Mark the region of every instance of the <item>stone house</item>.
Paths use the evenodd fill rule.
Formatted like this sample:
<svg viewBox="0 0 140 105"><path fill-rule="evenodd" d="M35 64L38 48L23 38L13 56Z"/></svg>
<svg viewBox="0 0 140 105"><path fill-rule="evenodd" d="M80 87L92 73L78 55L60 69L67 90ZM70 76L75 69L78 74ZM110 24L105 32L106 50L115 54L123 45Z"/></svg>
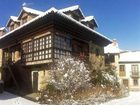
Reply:
<svg viewBox="0 0 140 105"><path fill-rule="evenodd" d="M109 38L108 38L95 30L98 26L97 22L93 16L85 16L82 11L80 7L77 5L61 9L51 8L45 12L33 9L27 7L23 7L18 16L10 16L6 26L9 31L5 34L0 37L0 46L2 54L2 78L5 83L5 87L9 88L16 87L20 87L20 89L27 90L36 91L40 90L41 81L44 76L49 76L49 72L50 68L49 65L57 59L63 56L74 56L79 57L81 56L89 60L93 59L97 59L104 62L104 47L112 42Z"/></svg>

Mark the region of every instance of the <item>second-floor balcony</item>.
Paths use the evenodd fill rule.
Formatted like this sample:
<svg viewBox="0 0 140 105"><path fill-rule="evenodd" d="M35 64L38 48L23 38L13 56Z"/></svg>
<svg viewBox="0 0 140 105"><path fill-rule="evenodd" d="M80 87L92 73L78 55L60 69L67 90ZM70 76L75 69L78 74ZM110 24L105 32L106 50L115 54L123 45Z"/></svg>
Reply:
<svg viewBox="0 0 140 105"><path fill-rule="evenodd" d="M134 78L140 78L140 72L131 72L131 77Z"/></svg>
<svg viewBox="0 0 140 105"><path fill-rule="evenodd" d="M126 76L126 72L122 71L120 71L119 74L120 77L125 77Z"/></svg>

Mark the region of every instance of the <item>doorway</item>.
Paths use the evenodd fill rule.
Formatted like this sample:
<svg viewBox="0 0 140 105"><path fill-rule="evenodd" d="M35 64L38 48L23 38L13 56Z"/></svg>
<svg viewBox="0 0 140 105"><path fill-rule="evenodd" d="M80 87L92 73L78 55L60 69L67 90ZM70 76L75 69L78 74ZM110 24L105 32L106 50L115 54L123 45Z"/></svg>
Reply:
<svg viewBox="0 0 140 105"><path fill-rule="evenodd" d="M126 88L127 87L129 86L128 79L123 79L123 84Z"/></svg>
<svg viewBox="0 0 140 105"><path fill-rule="evenodd" d="M38 91L38 72L33 72L33 90L34 92Z"/></svg>

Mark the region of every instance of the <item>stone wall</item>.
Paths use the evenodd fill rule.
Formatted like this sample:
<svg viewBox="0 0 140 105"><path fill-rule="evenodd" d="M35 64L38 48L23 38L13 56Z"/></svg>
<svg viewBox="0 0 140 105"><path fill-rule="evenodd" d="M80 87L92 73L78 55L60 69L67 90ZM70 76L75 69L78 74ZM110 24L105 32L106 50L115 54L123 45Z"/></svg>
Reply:
<svg viewBox="0 0 140 105"><path fill-rule="evenodd" d="M34 88L33 85L34 87L34 83L33 82L35 78L34 79L33 75L35 72L38 73L38 78L37 76L38 80L37 83L38 81L38 86L37 87L38 91L42 91L42 90L46 89L47 83L47 79L48 81L50 77L48 76L50 76L49 73L50 70L47 70L48 68L44 66L43 68L43 66L39 68L31 68L31 78L32 84L32 88Z"/></svg>

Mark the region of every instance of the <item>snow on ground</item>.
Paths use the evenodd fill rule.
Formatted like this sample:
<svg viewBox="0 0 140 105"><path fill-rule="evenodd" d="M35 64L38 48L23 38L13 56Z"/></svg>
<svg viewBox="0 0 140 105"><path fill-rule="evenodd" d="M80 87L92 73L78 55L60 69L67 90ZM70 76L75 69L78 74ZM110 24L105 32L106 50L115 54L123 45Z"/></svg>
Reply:
<svg viewBox="0 0 140 105"><path fill-rule="evenodd" d="M39 105L39 104L34 102L21 97L11 94L7 92L3 92L5 93L0 94L0 105Z"/></svg>
<svg viewBox="0 0 140 105"><path fill-rule="evenodd" d="M41 105L37 103L31 101L15 95L11 94L7 92L2 93L4 94L0 94L0 105ZM117 99L112 100L108 102L100 104L101 105L140 105L140 92L130 92L130 95L128 97ZM88 105L93 105L92 103ZM95 104L98 105L98 104L99 103ZM74 105L76 105L75 103ZM80 105L79 103L78 105Z"/></svg>
<svg viewBox="0 0 140 105"><path fill-rule="evenodd" d="M130 95L128 97L117 99L112 100L103 104L100 105L140 105L140 92L130 92Z"/></svg>

